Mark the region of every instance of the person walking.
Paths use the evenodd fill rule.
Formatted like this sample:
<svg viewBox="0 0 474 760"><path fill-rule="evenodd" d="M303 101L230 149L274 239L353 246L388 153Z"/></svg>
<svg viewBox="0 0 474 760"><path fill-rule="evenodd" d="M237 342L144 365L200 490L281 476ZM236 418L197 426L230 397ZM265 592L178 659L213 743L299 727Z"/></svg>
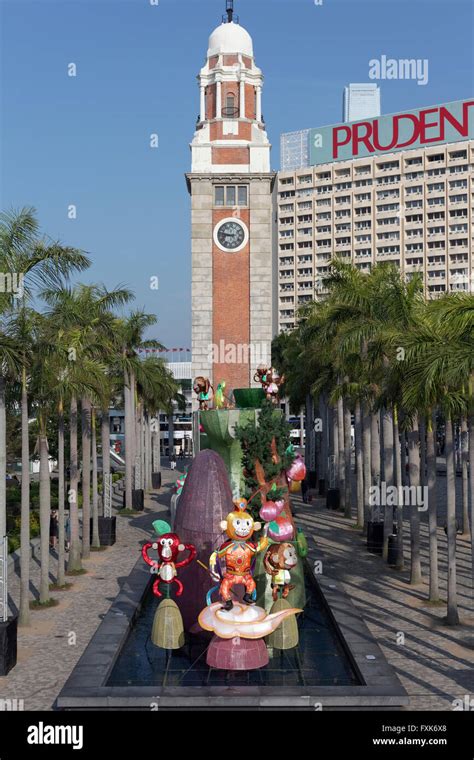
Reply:
<svg viewBox="0 0 474 760"><path fill-rule="evenodd" d="M173 452L170 457L170 464L171 470L175 470L176 468L176 454Z"/></svg>
<svg viewBox="0 0 474 760"><path fill-rule="evenodd" d="M70 538L71 540L70 531L70 518L69 513L66 513L65 524L65 549L68 553L70 546Z"/></svg>
<svg viewBox="0 0 474 760"><path fill-rule="evenodd" d="M58 540L58 515L56 510L52 510L50 514L50 533L49 531L50 539L50 546L54 549L56 549Z"/></svg>

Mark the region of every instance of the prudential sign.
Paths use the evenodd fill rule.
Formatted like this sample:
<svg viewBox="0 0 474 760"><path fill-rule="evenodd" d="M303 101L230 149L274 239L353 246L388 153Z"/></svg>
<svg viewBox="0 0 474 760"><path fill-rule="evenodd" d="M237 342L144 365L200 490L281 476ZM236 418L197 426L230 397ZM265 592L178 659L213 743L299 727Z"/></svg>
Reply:
<svg viewBox="0 0 474 760"><path fill-rule="evenodd" d="M421 109L383 116L378 118L329 126L310 130L309 135L310 164L315 165L364 157L407 149L411 150L465 140L474 137L474 100L464 100Z"/></svg>

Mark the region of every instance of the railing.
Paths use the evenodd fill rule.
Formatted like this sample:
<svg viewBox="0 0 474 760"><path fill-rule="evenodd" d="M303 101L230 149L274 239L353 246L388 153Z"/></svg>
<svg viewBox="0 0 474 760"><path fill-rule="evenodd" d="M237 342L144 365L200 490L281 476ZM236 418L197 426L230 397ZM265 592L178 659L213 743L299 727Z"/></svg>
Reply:
<svg viewBox="0 0 474 760"><path fill-rule="evenodd" d="M230 118L233 118L238 117L239 113L239 109L236 107L234 107L227 106L222 108L222 116Z"/></svg>

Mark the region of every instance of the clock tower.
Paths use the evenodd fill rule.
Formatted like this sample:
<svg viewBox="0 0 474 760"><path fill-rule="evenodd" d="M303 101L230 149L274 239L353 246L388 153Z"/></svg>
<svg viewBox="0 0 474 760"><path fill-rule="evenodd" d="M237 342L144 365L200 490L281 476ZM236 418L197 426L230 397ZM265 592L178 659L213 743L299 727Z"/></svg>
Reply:
<svg viewBox="0 0 474 760"><path fill-rule="evenodd" d="M200 96L200 111L191 147L192 167L186 178L191 199L192 277L192 352L193 376L209 377L215 390L221 381L226 381L226 391L255 385L253 378L257 365L271 362L271 342L276 330L276 265L273 247L274 232L273 197L276 174L270 170L270 146L262 115L263 74L255 63L252 39L234 16L233 0L227 0L226 17L210 36L206 60L198 76Z"/></svg>

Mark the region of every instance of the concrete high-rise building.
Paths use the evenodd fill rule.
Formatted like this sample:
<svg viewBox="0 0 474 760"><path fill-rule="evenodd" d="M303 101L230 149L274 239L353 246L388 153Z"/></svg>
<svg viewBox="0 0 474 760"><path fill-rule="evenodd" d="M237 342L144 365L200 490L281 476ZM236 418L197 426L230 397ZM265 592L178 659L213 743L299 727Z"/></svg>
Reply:
<svg viewBox="0 0 474 760"><path fill-rule="evenodd" d="M279 330L288 331L296 327L298 307L325 296L324 280L329 272L331 259L339 257L366 271L379 262L392 262L408 280L416 271L421 274L427 298L436 298L446 292L474 291L474 101L458 101L407 113L384 116L370 122L342 124L310 131L308 138L310 165L296 170L279 172L277 192L278 240L278 300Z"/></svg>
<svg viewBox="0 0 474 760"><path fill-rule="evenodd" d="M343 118L344 122L360 121L361 120L378 117L381 113L381 106L380 89L377 84L358 83L354 83L344 87L343 102Z"/></svg>
<svg viewBox="0 0 474 760"><path fill-rule="evenodd" d="M257 365L271 356L271 340L276 331L276 250L273 246L273 196L276 174L270 170L270 146L262 116L263 72L256 66L252 40L248 32L233 19L233 3L228 1L228 17L210 36L206 60L198 76L200 92L200 113L191 145L192 167L186 179L191 197L192 277L192 375L209 377L214 387L225 379L227 390L254 385L253 376Z"/></svg>

